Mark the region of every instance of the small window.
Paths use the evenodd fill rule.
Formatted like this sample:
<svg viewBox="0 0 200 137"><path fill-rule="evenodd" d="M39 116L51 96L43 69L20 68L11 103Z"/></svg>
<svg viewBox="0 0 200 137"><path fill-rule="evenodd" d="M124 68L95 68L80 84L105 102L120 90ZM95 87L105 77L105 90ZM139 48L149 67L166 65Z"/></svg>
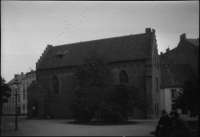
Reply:
<svg viewBox="0 0 200 137"><path fill-rule="evenodd" d="M169 64L173 64L173 59L169 59Z"/></svg>
<svg viewBox="0 0 200 137"><path fill-rule="evenodd" d="M53 77L52 88L52 94L59 94L59 81L57 77L55 76Z"/></svg>
<svg viewBox="0 0 200 137"><path fill-rule="evenodd" d="M158 92L159 91L158 78L157 76L156 78L156 91Z"/></svg>
<svg viewBox="0 0 200 137"><path fill-rule="evenodd" d="M20 103L20 96L18 96L18 103Z"/></svg>
<svg viewBox="0 0 200 137"><path fill-rule="evenodd" d="M177 97L177 90L175 89L171 89L171 98L173 99Z"/></svg>
<svg viewBox="0 0 200 137"><path fill-rule="evenodd" d="M124 82L129 83L129 80L128 75L126 71L122 70L119 74L119 78L120 82Z"/></svg>
<svg viewBox="0 0 200 137"><path fill-rule="evenodd" d="M171 104L172 110L177 110L176 104L172 104L172 106Z"/></svg>
<svg viewBox="0 0 200 137"><path fill-rule="evenodd" d="M25 93L25 82L23 85L23 93Z"/></svg>
<svg viewBox="0 0 200 137"><path fill-rule="evenodd" d="M12 103L14 103L14 97L12 97Z"/></svg>
<svg viewBox="0 0 200 137"><path fill-rule="evenodd" d="M25 94L23 94L23 100L25 100Z"/></svg>

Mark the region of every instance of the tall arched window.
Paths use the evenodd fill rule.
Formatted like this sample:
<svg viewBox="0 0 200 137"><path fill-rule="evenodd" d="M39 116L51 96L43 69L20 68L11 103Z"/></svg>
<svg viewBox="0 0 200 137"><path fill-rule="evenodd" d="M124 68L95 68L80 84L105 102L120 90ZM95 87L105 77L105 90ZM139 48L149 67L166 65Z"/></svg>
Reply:
<svg viewBox="0 0 200 137"><path fill-rule="evenodd" d="M129 83L129 80L128 75L126 71L122 70L119 74L119 78L120 82L124 82Z"/></svg>
<svg viewBox="0 0 200 137"><path fill-rule="evenodd" d="M59 81L57 77L55 76L53 77L52 88L52 93L55 94L59 94Z"/></svg>

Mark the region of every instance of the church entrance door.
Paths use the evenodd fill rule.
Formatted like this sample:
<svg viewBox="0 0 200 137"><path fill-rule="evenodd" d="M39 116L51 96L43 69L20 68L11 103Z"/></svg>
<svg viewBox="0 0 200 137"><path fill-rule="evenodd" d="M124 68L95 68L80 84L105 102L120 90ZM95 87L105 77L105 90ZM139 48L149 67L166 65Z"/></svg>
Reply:
<svg viewBox="0 0 200 137"><path fill-rule="evenodd" d="M38 117L38 105L37 101L34 100L32 103L32 117Z"/></svg>

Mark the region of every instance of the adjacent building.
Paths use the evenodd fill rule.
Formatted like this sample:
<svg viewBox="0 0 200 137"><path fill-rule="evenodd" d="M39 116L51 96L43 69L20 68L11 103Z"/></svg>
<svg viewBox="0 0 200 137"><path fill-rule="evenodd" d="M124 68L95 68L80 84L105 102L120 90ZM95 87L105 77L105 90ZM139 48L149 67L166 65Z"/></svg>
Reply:
<svg viewBox="0 0 200 137"><path fill-rule="evenodd" d="M176 98L178 90L182 87L183 83L188 79L196 77L198 77L199 73L199 38L195 39L190 38L186 38L186 34L182 34L181 36L180 34L180 42L179 42L177 47L171 50L168 48L165 53L161 52L160 56L161 66L161 72L162 76L161 81L161 109L166 109L168 113L172 110L177 110L177 109L175 105L173 104L172 100ZM179 112L183 114L187 113L187 110L178 110Z"/></svg>
<svg viewBox="0 0 200 137"><path fill-rule="evenodd" d="M22 81L22 85L23 89L21 90L23 90L22 95L21 104L22 108L21 112L23 115L27 115L28 112L27 111L28 97L27 99L28 95L26 94L28 94L27 90L31 83L36 80L36 78L35 71L31 70L30 72L26 73L26 76L21 79Z"/></svg>
<svg viewBox="0 0 200 137"><path fill-rule="evenodd" d="M8 99L8 102L4 103L3 106L3 114L8 115L12 115L16 114L15 107L16 107L16 103L15 101L16 99L14 86L13 86L16 79L17 79L19 83L18 88L17 94L18 92L17 101L17 109L18 115L27 115L27 105L28 101L27 96L27 88L29 87L33 80L37 80L36 79L35 71L31 70L32 71L25 74L23 73L19 74L15 74L14 78L10 81L7 83L11 89L11 95Z"/></svg>
<svg viewBox="0 0 200 137"><path fill-rule="evenodd" d="M185 81L191 78L194 78L195 76L189 64L177 64L175 65L167 65L163 66L163 70L164 70L162 74L163 78L162 79L163 84L161 87L161 108L167 110L165 111L169 112L172 110L177 110L177 107L173 104L173 100L176 99L178 91L179 91ZM187 113L187 110L183 110L185 109L181 110L178 110L179 113L183 114Z"/></svg>
<svg viewBox="0 0 200 137"><path fill-rule="evenodd" d="M18 91L17 92L19 95L17 97L17 111L18 115L21 115L22 113L23 108L22 103L23 93L22 78L24 78L26 76L23 72L20 74L15 74L13 79L7 83L8 85L11 89L11 95L8 99L8 102L4 103L3 106L3 114L8 115L12 115L16 114L15 107L16 109L16 98L15 94L16 92L15 92L16 90L14 89L14 85L13 85L15 81L15 79L17 79L19 83L18 87Z"/></svg>
<svg viewBox="0 0 200 137"><path fill-rule="evenodd" d="M49 116L53 118L72 118L72 112L69 107L71 102L71 95L75 89L72 79L75 68L83 63L83 57L86 57L88 53L94 51L98 54L104 54L108 61L108 65L111 69L109 85L112 86L121 82L121 79L126 78L125 82L132 84L140 90L145 96L148 101L148 107L139 109L133 107L132 113L129 115L134 118L144 119L145 118L159 118L161 110L160 97L160 63L158 53L158 49L155 30L150 28L147 28L145 33L138 34L97 40L62 45L54 46L48 45L44 52L36 64L36 81L32 83L28 89L28 117L44 117Z"/></svg>

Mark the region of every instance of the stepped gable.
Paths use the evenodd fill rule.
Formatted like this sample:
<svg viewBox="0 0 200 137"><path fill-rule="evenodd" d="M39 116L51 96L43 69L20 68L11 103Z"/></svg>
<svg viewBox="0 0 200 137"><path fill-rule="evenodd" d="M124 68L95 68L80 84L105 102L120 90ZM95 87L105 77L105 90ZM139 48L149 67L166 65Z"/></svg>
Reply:
<svg viewBox="0 0 200 137"><path fill-rule="evenodd" d="M52 48L52 45L47 45L47 46L43 53L42 52L42 56L40 56L40 58L36 64L36 70L44 58L48 51L48 50Z"/></svg>
<svg viewBox="0 0 200 137"><path fill-rule="evenodd" d="M99 54L104 54L108 61L109 62L121 61L130 60L145 59L150 58L151 49L152 41L152 35L155 35L155 33L150 31L152 30L150 28L147 33L132 35L111 38L96 40L69 44L57 46L54 46L49 49L45 56L43 55L39 62L38 64L37 62L37 70L44 69L67 67L81 65L83 61L83 57L86 57L88 53L94 51L98 53Z"/></svg>

